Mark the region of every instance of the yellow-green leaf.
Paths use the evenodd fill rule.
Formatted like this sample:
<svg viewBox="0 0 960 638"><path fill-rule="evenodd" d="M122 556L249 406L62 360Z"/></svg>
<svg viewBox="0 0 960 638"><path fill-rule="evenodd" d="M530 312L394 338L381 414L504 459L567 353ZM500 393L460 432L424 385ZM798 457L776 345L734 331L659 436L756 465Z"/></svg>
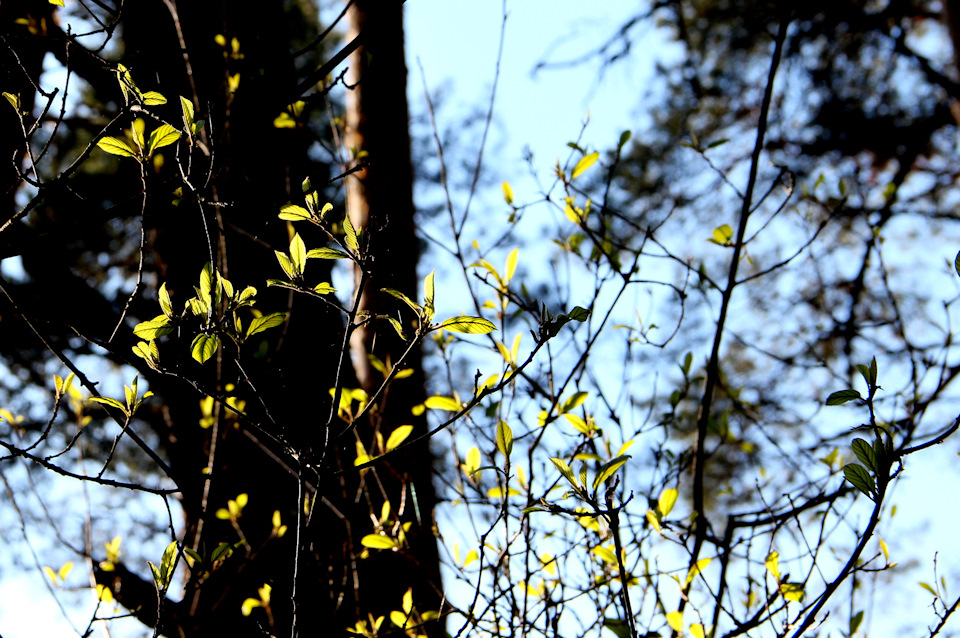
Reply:
<svg viewBox="0 0 960 638"><path fill-rule="evenodd" d="M802 603L805 597L805 593L802 584L798 583L784 583L780 585L780 591L786 600L794 602Z"/></svg>
<svg viewBox="0 0 960 638"><path fill-rule="evenodd" d="M498 423L496 435L496 444L497 448L505 457L509 458L513 448L513 435L512 430L508 424L502 420Z"/></svg>
<svg viewBox="0 0 960 638"><path fill-rule="evenodd" d="M708 557L698 560L694 565L689 568L685 582L685 587L691 583L695 577L701 573L703 569L705 569L712 559Z"/></svg>
<svg viewBox="0 0 960 638"><path fill-rule="evenodd" d="M661 517L666 517L672 510L678 498L678 490L674 488L669 488L662 491L658 499L658 507Z"/></svg>
<svg viewBox="0 0 960 638"><path fill-rule="evenodd" d="M343 222L345 244L354 251L358 251L359 245L357 233L348 216L346 216Z"/></svg>
<svg viewBox="0 0 960 638"><path fill-rule="evenodd" d="M571 179L576 179L585 172L596 162L599 157L599 152L593 152L593 153L586 155L580 159L574 168L571 175Z"/></svg>
<svg viewBox="0 0 960 638"><path fill-rule="evenodd" d="M497 329L495 325L488 320L478 317L463 316L447 319L440 324L441 328L454 332L470 334L487 334Z"/></svg>
<svg viewBox="0 0 960 638"><path fill-rule="evenodd" d="M779 582L780 578L779 563L779 553L774 550L767 555L765 562L765 566L767 570L775 580Z"/></svg>
<svg viewBox="0 0 960 638"><path fill-rule="evenodd" d="M248 338L253 335L273 327L282 325L286 318L286 313L280 312L276 312L266 315L260 316L253 319L247 329L246 336Z"/></svg>
<svg viewBox="0 0 960 638"><path fill-rule="evenodd" d="M396 428L390 435L387 440L385 448L388 452L396 448L408 438L413 429L413 425L403 425Z"/></svg>
<svg viewBox="0 0 960 638"><path fill-rule="evenodd" d="M615 552L607 547L597 546L591 550L594 554L604 562L610 564L617 564L617 560Z"/></svg>
<svg viewBox="0 0 960 638"><path fill-rule="evenodd" d="M211 358L216 352L219 346L219 338L215 335L201 334L196 335L191 346L191 354L194 359L202 364Z"/></svg>
<svg viewBox="0 0 960 638"><path fill-rule="evenodd" d="M165 315L159 315L153 319L139 324L135 326L133 331L136 336L147 341L151 341L171 333L175 330L175 327L169 318Z"/></svg>
<svg viewBox="0 0 960 638"><path fill-rule="evenodd" d="M104 137L97 142L97 146L102 150L108 153L124 157L137 157L136 153L124 140L114 137Z"/></svg>
<svg viewBox="0 0 960 638"><path fill-rule="evenodd" d="M181 132L168 124L163 124L151 133L147 143L147 156L151 155L155 150L175 143L181 137Z"/></svg>
<svg viewBox="0 0 960 638"><path fill-rule="evenodd" d="M723 246L729 246L733 238L733 230L729 225L725 224L714 229L712 238L709 240L713 243Z"/></svg>
<svg viewBox="0 0 960 638"><path fill-rule="evenodd" d="M280 219L290 221L300 221L312 218L308 210L300 206L294 205L287 205L282 207L279 216Z"/></svg>
<svg viewBox="0 0 960 638"><path fill-rule="evenodd" d="M513 276L516 270L518 259L519 248L515 248L510 253L506 261L504 283L509 283Z"/></svg>
<svg viewBox="0 0 960 638"><path fill-rule="evenodd" d="M372 549L394 549L400 546L395 539L379 534L368 534L361 539L361 544L365 547Z"/></svg>
<svg viewBox="0 0 960 638"><path fill-rule="evenodd" d="M150 91L143 93L142 97L144 105L148 106L161 105L166 104L167 100L163 95L155 91Z"/></svg>
<svg viewBox="0 0 960 638"><path fill-rule="evenodd" d="M674 611L666 614L666 620L671 629L678 633L681 633L683 629L683 614L679 611Z"/></svg>
<svg viewBox="0 0 960 638"><path fill-rule="evenodd" d="M503 181L501 185L505 200L508 205L512 205L514 199L514 195L513 190L511 186L507 181Z"/></svg>
<svg viewBox="0 0 960 638"><path fill-rule="evenodd" d="M427 398L424 404L428 409L435 409L453 412L459 412L462 407L459 401L451 397L439 396L433 396L428 398Z"/></svg>

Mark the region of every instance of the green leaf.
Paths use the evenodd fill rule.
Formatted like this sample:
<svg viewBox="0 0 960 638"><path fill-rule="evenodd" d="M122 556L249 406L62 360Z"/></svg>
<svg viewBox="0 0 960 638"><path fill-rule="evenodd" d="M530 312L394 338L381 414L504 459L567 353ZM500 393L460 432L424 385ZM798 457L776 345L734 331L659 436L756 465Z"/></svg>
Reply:
<svg viewBox="0 0 960 638"><path fill-rule="evenodd" d="M149 106L162 105L167 103L167 99L161 94L155 91L150 91L143 93L142 97L144 105Z"/></svg>
<svg viewBox="0 0 960 638"><path fill-rule="evenodd" d="M108 153L124 157L138 157L135 152L124 140L114 137L104 137L97 142L97 146L102 150Z"/></svg>
<svg viewBox="0 0 960 638"><path fill-rule="evenodd" d="M593 489L596 490L603 485L605 481L614 475L616 471L626 463L632 457L628 455L624 455L615 458L602 466L595 477L593 484Z"/></svg>
<svg viewBox="0 0 960 638"><path fill-rule="evenodd" d="M246 339L258 333L283 324L286 319L286 313L282 312L275 312L270 314L257 317L253 319L247 329Z"/></svg>
<svg viewBox="0 0 960 638"><path fill-rule="evenodd" d="M166 284L164 282L161 286L158 292L158 296L161 309L165 316L171 319L173 318L173 309L171 300L168 292L166 288Z"/></svg>
<svg viewBox="0 0 960 638"><path fill-rule="evenodd" d="M147 155L150 156L155 150L175 143L181 137L181 132L168 124L163 124L152 132L147 142Z"/></svg>
<svg viewBox="0 0 960 638"><path fill-rule="evenodd" d="M215 335L201 334L196 335L191 346L191 354L194 359L202 364L211 358L216 352L219 346L219 338Z"/></svg>
<svg viewBox="0 0 960 638"><path fill-rule="evenodd" d="M396 428L389 436L385 445L385 448L387 452L394 450L409 437L413 430L413 425L403 425Z"/></svg>
<svg viewBox="0 0 960 638"><path fill-rule="evenodd" d="M306 255L307 259L313 258L326 259L342 259L349 258L349 256L341 251L331 248L317 248L309 250Z"/></svg>
<svg viewBox="0 0 960 638"><path fill-rule="evenodd" d="M175 327L169 318L165 315L160 315L151 320L141 323L134 327L133 331L136 337L150 341L171 333L175 330Z"/></svg>
<svg viewBox="0 0 960 638"><path fill-rule="evenodd" d="M345 216L343 223L345 242L347 247L355 251L359 251L359 245L357 233L352 224L348 216Z"/></svg>
<svg viewBox="0 0 960 638"><path fill-rule="evenodd" d="M626 130L621 133L618 144L618 150L622 150L622 149L630 139L632 134L630 130Z"/></svg>
<svg viewBox="0 0 960 638"><path fill-rule="evenodd" d="M328 294L335 293L336 289L328 282L321 282L314 287L314 291L319 294Z"/></svg>
<svg viewBox="0 0 960 638"><path fill-rule="evenodd" d="M476 317L463 316L448 319L442 322L439 327L454 332L470 334L487 334L498 329L493 323L485 319Z"/></svg>
<svg viewBox="0 0 960 638"><path fill-rule="evenodd" d="M300 221L311 218L310 212L306 209L300 206L294 205L287 205L283 207L278 215L280 219L290 221Z"/></svg>
<svg viewBox="0 0 960 638"><path fill-rule="evenodd" d="M608 629L618 638L629 638L632 636L629 624L625 621L617 618L608 618L610 617L604 619L602 626Z"/></svg>
<svg viewBox="0 0 960 638"><path fill-rule="evenodd" d="M398 543L395 539L379 534L368 534L361 539L361 545L371 549L394 549L399 547Z"/></svg>
<svg viewBox="0 0 960 638"><path fill-rule="evenodd" d="M851 463L844 466L843 470L845 478L860 491L873 500L873 492L875 488L875 482L873 477L866 468L859 464Z"/></svg>
<svg viewBox="0 0 960 638"><path fill-rule="evenodd" d="M594 152L581 158L575 166L571 175L571 179L576 179L585 172L596 162L599 157L599 152Z"/></svg>
<svg viewBox="0 0 960 638"><path fill-rule="evenodd" d="M851 389L836 391L827 398L826 405L829 406L835 406L844 404L850 401L858 400L862 398L858 391Z"/></svg>
<svg viewBox="0 0 960 638"><path fill-rule="evenodd" d="M462 408L461 403L452 397L438 396L433 396L428 398L427 398L424 404L428 409L435 409L453 412L459 412Z"/></svg>
<svg viewBox="0 0 960 638"><path fill-rule="evenodd" d="M290 260L296 276L299 277L303 274L304 267L306 263L306 251L304 243L299 234L295 234L290 243Z"/></svg>
<svg viewBox="0 0 960 638"><path fill-rule="evenodd" d="M862 622L864 615L864 611L860 610L850 619L849 623L849 627L848 636L853 636L857 631Z"/></svg>
<svg viewBox="0 0 960 638"><path fill-rule="evenodd" d="M512 430L508 424L504 421L500 420L498 423L496 435L496 448L507 458L509 458L513 448L513 435Z"/></svg>
<svg viewBox="0 0 960 638"><path fill-rule="evenodd" d="M852 448L856 456L861 463L869 469L875 472L877 469L877 458L873 446L863 439L857 438L852 443Z"/></svg>

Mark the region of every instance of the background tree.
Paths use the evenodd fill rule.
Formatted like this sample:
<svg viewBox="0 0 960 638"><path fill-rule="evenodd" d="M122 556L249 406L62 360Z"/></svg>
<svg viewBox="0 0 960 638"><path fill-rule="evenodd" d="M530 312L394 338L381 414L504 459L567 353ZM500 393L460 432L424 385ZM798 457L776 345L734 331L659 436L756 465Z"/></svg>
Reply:
<svg viewBox="0 0 960 638"><path fill-rule="evenodd" d="M282 274L273 247L290 253L291 227L276 215L284 203L335 196L345 173L378 191L376 171L368 180L357 160L331 144L324 160L311 159L311 148L331 132L320 124L326 95L337 80L318 70L328 62L326 41L312 8L277 3L254 12L223 3L204 3L183 12L170 2L95 10L78 16L93 33L81 38L59 30L52 8L4 6L6 91L24 113L21 132L4 137L41 173L18 171L4 183L10 197L30 184L38 194L11 208L9 230L43 238L39 246L16 245L24 265L23 283L5 282L12 320L3 350L7 360L31 373L34 382L47 384L50 352L80 374L72 362L102 347L112 362L136 366L163 401L123 417L124 435L115 438L126 465L143 468L130 478L159 475L170 480L182 508L182 528L169 527L192 562L182 602L157 602L155 586L113 559L95 570L97 580L144 623L167 635L201 635L216 630L241 635L294 626L305 634L399 607L405 590L415 585L419 610L438 603L439 575L431 521L433 497L426 446L407 453L407 460L360 473L348 472L358 451L324 388L357 388L344 348L345 316L339 304L301 298L288 289L265 291L265 279ZM64 135L52 137L48 157L40 162L46 113L34 121L33 97L44 53L55 51L87 84L86 98L111 119L70 120ZM407 262L385 263L378 245L397 228L412 228L410 201L373 226L357 221L365 241L356 268L383 286L406 288L416 273L416 242L405 242ZM227 299L200 313L203 342L192 341L185 304L198 288L211 294L201 272L205 261L240 291L254 283L264 314L245 315L231 345L224 321L245 312ZM356 442L375 450L424 394L408 388L424 381L419 369L414 378L396 382L405 392L388 403L384 394L369 405L376 418L357 435ZM355 4L348 16L366 41L358 59L386 63L402 42L399 7L377 18L377 39L364 32L365 9ZM412 521L406 535L417 552L377 552L357 568L361 537L371 533L370 513L379 526ZM406 354L392 347L359 353L358 363L371 398L377 387L366 354L400 367L419 366L416 348ZM402 78L388 69L379 74L354 73L353 84L372 94L394 92L393 105L404 102ZM142 280L168 294L160 325L137 330L148 357L130 356L137 343L128 326L158 315L157 294L143 295ZM409 147L389 145L390 156L358 144L373 167L409 164ZM343 230L333 215L315 230L296 228L315 249ZM67 442L94 456L107 452L90 425ZM393 111L355 103L349 116L385 128L378 120ZM273 594L259 594L266 616L241 616L241 605L268 584ZM282 339L253 338L258 315L266 328L286 317ZM409 273L394 281L379 273L399 263ZM159 359L149 349L175 326ZM100 552L89 537L80 553L93 561ZM150 134L165 126L173 138L156 144ZM391 33L393 51L377 51L382 36ZM138 121L145 140L123 135ZM97 45L111 47L110 61L97 57ZM312 270L324 278L324 260L311 260ZM26 421L23 434L50 431ZM79 57L99 60L76 69L71 61ZM21 391L22 379L8 378L11 393ZM365 324L368 347L379 328ZM4 125L14 129L22 125L8 112ZM76 107L76 98L63 96L63 110ZM393 203L403 200L402 189L391 193ZM141 450L124 447L131 435ZM348 319L362 325L353 306ZM310 177L318 187L299 189ZM351 398L368 403L355 389ZM81 420L91 408L77 408Z"/></svg>

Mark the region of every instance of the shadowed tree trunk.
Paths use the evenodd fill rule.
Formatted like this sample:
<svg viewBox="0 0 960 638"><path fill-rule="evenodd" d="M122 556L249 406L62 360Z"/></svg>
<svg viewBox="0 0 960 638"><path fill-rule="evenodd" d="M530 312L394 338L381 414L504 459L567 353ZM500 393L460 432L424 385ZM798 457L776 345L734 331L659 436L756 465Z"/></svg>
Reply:
<svg viewBox="0 0 960 638"><path fill-rule="evenodd" d="M86 252L109 252L101 227L88 220L121 223L127 240L145 230L144 272L167 284L177 315L193 292L204 264L210 261L236 286L256 285L259 310L288 310L289 323L240 349L224 344L215 359L201 366L190 358L190 334L172 335L160 345L162 366L173 374L158 375L130 357L132 323L157 315L156 298L145 286L131 306L124 326L110 339L129 292L106 298L94 279L77 277L69 305L61 299L48 327L50 343L66 348L73 327L107 347L115 361L139 364L160 399L157 411L137 413L155 432L179 493L185 524L178 537L207 560L190 571L182 602L165 601L158 611L155 588L128 564L96 575L142 622L170 636L248 636L337 633L363 619L401 609L402 594L412 586L417 611L439 609L440 576L433 522L434 497L429 451L424 445L361 473L353 468L356 436L369 448L379 431L386 437L400 425L413 424L414 436L425 431L425 419L409 412L424 400L424 378L418 348L406 361L414 375L395 382L355 433L338 420L329 433L325 426L345 328L343 316L314 299L265 287L265 279L283 276L273 250L288 250L288 225L276 217L282 204L303 202L299 184L309 176L322 197L329 170L307 156L313 137L305 112L297 126L279 129L274 122L305 72L294 53L290 35L315 18L279 0L259 4L255 10L223 0L187 4L167 1L125 4L121 23L122 59L141 89L161 91L169 102L150 111L172 124L180 121L179 95L187 98L207 125L199 137L208 152L195 151L188 177L197 190L183 189L173 152L162 166L148 166L141 181L133 160L108 158L117 174L77 175L69 190L49 189L39 207L39 232L54 233L83 211L87 221L55 259L46 254L24 254L24 266L34 279L66 290L63 277L79 269L96 269ZM359 83L350 96L348 124L369 165L348 185L352 219L364 231L370 284L361 294L364 309L394 315L398 308L382 304L377 291L387 285L417 295L417 242L414 233L400 2L388 9L355 2L350 19L354 29L369 31L361 62L350 61ZM406 347L377 326L357 332L353 344L357 381L349 364L340 383L373 391L379 383L366 355L395 363ZM409 524L401 551L364 550L359 539L371 533L387 499L397 520ZM26 38L14 85L31 98L29 79L38 80L44 51L64 46L41 31ZM238 397L251 420L265 425L261 434L239 423L215 404L211 428L200 427L203 394ZM124 105L113 67L93 64L84 68L91 86L113 88L113 95L95 94L113 113ZM257 607L243 617L240 606L266 584L272 588L269 614ZM24 313L37 312L49 287L19 288ZM28 365L40 347L23 354L24 344L8 337L3 340L4 355ZM236 524L214 515L242 493L248 502ZM300 223L296 229L311 249L328 241L321 231ZM3 173L8 208L13 205L16 175L7 164ZM210 556L222 543L232 546L232 554L211 570ZM289 530L282 538L271 538L275 510ZM23 136L3 136L6 162ZM107 134L122 136L134 117L124 116ZM307 273L311 279L330 279L314 259ZM309 519L297 514L312 495L315 509ZM320 467L306 467L330 442ZM14 18L3 3L4 34ZM123 249L131 254L125 265L135 267L139 250ZM178 377L197 380L201 393ZM2 130L16 132L5 117ZM438 622L428 633L441 634Z"/></svg>

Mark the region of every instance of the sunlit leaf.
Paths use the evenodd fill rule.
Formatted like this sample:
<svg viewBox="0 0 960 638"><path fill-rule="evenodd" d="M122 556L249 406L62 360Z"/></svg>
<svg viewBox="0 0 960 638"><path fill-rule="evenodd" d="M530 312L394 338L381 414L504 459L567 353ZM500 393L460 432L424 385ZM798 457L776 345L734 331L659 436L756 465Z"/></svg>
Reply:
<svg viewBox="0 0 960 638"><path fill-rule="evenodd" d="M461 403L452 397L438 396L433 396L428 398L427 398L424 404L428 409L435 409L453 412L459 412L462 408Z"/></svg>
<svg viewBox="0 0 960 638"><path fill-rule="evenodd" d="M102 150L110 154L126 157L137 157L136 153L124 140L114 137L104 137L97 142L97 146Z"/></svg>
<svg viewBox="0 0 960 638"><path fill-rule="evenodd" d="M685 586L689 585L697 575L698 575L711 563L712 559L708 557L699 560L692 566L689 569L685 581Z"/></svg>
<svg viewBox="0 0 960 638"><path fill-rule="evenodd" d="M610 564L617 564L618 562L614 551L607 547L601 546L596 546L591 551L604 562Z"/></svg>
<svg viewBox="0 0 960 638"><path fill-rule="evenodd" d="M166 315L160 315L151 320L137 324L133 329L134 335L144 340L151 341L171 333L175 330L175 326Z"/></svg>
<svg viewBox="0 0 960 638"><path fill-rule="evenodd" d="M514 195L513 190L511 186L507 181L503 181L501 186L505 200L508 205L512 205L514 199Z"/></svg>
<svg viewBox="0 0 960 638"><path fill-rule="evenodd" d="M283 324L286 319L286 313L282 312L275 312L267 315L260 316L253 319L247 329L246 336L248 338L260 332Z"/></svg>
<svg viewBox="0 0 960 638"><path fill-rule="evenodd" d="M342 259L349 258L349 256L341 251L336 249L323 247L324 248L317 248L309 250L306 256L309 260L311 258L330 259Z"/></svg>
<svg viewBox="0 0 960 638"><path fill-rule="evenodd" d="M628 456L622 456L613 459L601 467L596 476L593 483L593 489L597 490L605 481L611 477L632 457Z"/></svg>
<svg viewBox="0 0 960 638"><path fill-rule="evenodd" d="M163 124L152 132L147 142L147 156L151 155L155 150L175 143L181 137L181 132L168 124Z"/></svg>
<svg viewBox="0 0 960 638"><path fill-rule="evenodd" d="M348 248L358 252L359 246L358 237L357 233L348 216L346 216L343 221L344 236L344 240Z"/></svg>
<svg viewBox="0 0 960 638"><path fill-rule="evenodd" d="M407 439L413 430L413 425L402 425L393 430L386 442L385 449L388 452L396 448Z"/></svg>
<svg viewBox="0 0 960 638"><path fill-rule="evenodd" d="M496 446L498 450L502 454L507 458L509 458L513 448L513 432L509 425L505 422L501 420L498 423L496 435Z"/></svg>
<svg viewBox="0 0 960 638"><path fill-rule="evenodd" d="M586 155L580 159L574 168L571 175L571 179L576 179L585 172L596 162L599 157L599 152L593 152L593 153Z"/></svg>
<svg viewBox="0 0 960 638"><path fill-rule="evenodd" d="M150 91L143 93L142 97L144 105L149 106L162 105L167 103L167 99L161 94L155 91Z"/></svg>
<svg viewBox="0 0 960 638"><path fill-rule="evenodd" d="M361 544L365 547L372 549L394 549L399 547L398 543L395 539L379 534L368 534L361 539Z"/></svg>
<svg viewBox="0 0 960 638"><path fill-rule="evenodd" d="M306 251L304 243L299 234L295 234L290 243L290 261L296 277L302 276L306 261Z"/></svg>
<svg viewBox="0 0 960 638"><path fill-rule="evenodd" d="M658 509L661 516L665 518L672 510L678 498L678 490L674 488L667 488L662 491L658 499Z"/></svg>
<svg viewBox="0 0 960 638"><path fill-rule="evenodd" d="M493 323L485 319L477 317L462 316L448 319L439 324L441 328L454 332L470 334L486 334L497 329Z"/></svg>
<svg viewBox="0 0 960 638"><path fill-rule="evenodd" d="M310 212L301 206L293 205L287 205L282 207L278 216L280 219L290 221L300 221L311 218Z"/></svg>
<svg viewBox="0 0 960 638"><path fill-rule="evenodd" d="M514 248L509 254L506 261L505 269L504 282L509 283L515 273L517 265L518 259L519 248Z"/></svg>
<svg viewBox="0 0 960 638"><path fill-rule="evenodd" d="M794 602L803 602L805 595L802 583L782 583L780 586L780 591L786 600Z"/></svg>
<svg viewBox="0 0 960 638"><path fill-rule="evenodd" d="M200 363L204 363L212 357L216 352L219 346L219 341L218 336L200 333L193 340L191 347L191 357Z"/></svg>
<svg viewBox="0 0 960 638"><path fill-rule="evenodd" d="M767 570L778 583L780 579L779 562L779 553L774 550L767 555L765 562L765 566Z"/></svg>
<svg viewBox="0 0 960 638"><path fill-rule="evenodd" d="M683 631L683 613L679 611L675 611L666 613L666 620L671 629L672 629L679 634Z"/></svg>

